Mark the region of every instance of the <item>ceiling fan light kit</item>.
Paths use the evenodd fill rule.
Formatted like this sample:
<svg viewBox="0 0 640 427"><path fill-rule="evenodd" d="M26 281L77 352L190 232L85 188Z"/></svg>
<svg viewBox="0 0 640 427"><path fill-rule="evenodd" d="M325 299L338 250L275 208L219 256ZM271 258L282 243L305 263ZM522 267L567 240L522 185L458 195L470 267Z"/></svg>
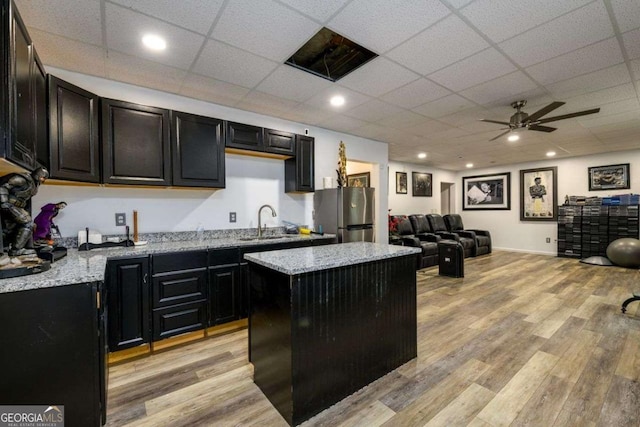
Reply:
<svg viewBox="0 0 640 427"><path fill-rule="evenodd" d="M541 124L597 113L601 110L598 108L551 117L544 118L542 117L565 104L565 102L555 101L530 115L521 110L527 104L526 100L511 102L511 106L516 109L516 113L513 114L508 122L485 119L480 119L480 121L508 126L502 129L504 132L489 140L491 141L495 140L509 133L511 133L519 129L524 129L549 133L555 131L557 128L542 125ZM513 139L511 135L508 141L514 141L519 138Z"/></svg>

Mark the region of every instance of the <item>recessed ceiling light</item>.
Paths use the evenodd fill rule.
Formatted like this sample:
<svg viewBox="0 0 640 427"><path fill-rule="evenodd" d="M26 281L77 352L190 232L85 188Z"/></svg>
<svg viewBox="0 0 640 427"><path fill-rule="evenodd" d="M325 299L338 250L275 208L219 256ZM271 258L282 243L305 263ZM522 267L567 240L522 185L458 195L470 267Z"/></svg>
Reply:
<svg viewBox="0 0 640 427"><path fill-rule="evenodd" d="M520 139L519 135L515 134L511 134L508 138L508 141L512 142L517 141Z"/></svg>
<svg viewBox="0 0 640 427"><path fill-rule="evenodd" d="M550 151L546 153L547 158L548 157L552 157L556 155L556 152L554 151Z"/></svg>
<svg viewBox="0 0 640 427"><path fill-rule="evenodd" d="M421 159L423 159L427 157L427 154L423 152L421 153L419 153L417 157Z"/></svg>
<svg viewBox="0 0 640 427"><path fill-rule="evenodd" d="M161 37L157 35L152 34L148 34L142 37L142 41L144 45L148 48L152 50L160 51L166 49L166 44L165 40Z"/></svg>
<svg viewBox="0 0 640 427"><path fill-rule="evenodd" d="M344 105L345 101L345 99L343 96L337 95L335 96L333 96L330 100L331 105L334 106L338 107Z"/></svg>
<svg viewBox="0 0 640 427"><path fill-rule="evenodd" d="M471 168L473 167L473 163L467 163L466 166L467 168Z"/></svg>

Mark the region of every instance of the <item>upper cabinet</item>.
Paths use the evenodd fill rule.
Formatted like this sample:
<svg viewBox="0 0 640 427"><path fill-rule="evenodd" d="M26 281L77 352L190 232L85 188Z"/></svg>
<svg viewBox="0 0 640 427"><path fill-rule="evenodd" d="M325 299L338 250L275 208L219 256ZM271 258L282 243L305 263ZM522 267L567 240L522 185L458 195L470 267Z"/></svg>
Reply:
<svg viewBox="0 0 640 427"><path fill-rule="evenodd" d="M259 127L240 123L231 122L227 122L226 147L249 150L256 151L263 151L263 129Z"/></svg>
<svg viewBox="0 0 640 427"><path fill-rule="evenodd" d="M295 157L290 159L285 160L285 192L313 192L315 188L315 161L314 138L302 135L296 135L295 148Z"/></svg>
<svg viewBox="0 0 640 427"><path fill-rule="evenodd" d="M53 76L49 76L48 84L49 88L49 120L50 174L51 178L64 179L86 182L100 183L99 131L98 96Z"/></svg>
<svg viewBox="0 0 640 427"><path fill-rule="evenodd" d="M172 116L171 145L173 160L173 185L203 187L224 188L225 184L224 124L222 120L173 111Z"/></svg>
<svg viewBox="0 0 640 427"><path fill-rule="evenodd" d="M102 127L103 162L103 183L171 186L170 131L169 110L141 105L110 99L101 100Z"/></svg>
<svg viewBox="0 0 640 427"><path fill-rule="evenodd" d="M287 132L270 129L264 129L264 150L267 152L292 156L294 155L295 139L295 134Z"/></svg>
<svg viewBox="0 0 640 427"><path fill-rule="evenodd" d="M45 70L38 58L25 26L12 0L1 2L0 42L2 49L2 57L0 61L0 138L0 155L5 157L30 170L36 166L36 156L41 152L46 152L46 146L38 148L38 144L46 141L46 97Z"/></svg>

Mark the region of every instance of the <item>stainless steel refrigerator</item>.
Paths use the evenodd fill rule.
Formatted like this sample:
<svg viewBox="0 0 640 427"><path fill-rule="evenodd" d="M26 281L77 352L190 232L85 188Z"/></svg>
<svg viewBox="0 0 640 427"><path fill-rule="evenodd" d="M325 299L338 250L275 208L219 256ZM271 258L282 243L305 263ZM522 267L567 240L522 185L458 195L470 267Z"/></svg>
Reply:
<svg viewBox="0 0 640 427"><path fill-rule="evenodd" d="M374 238L375 201L373 188L349 187L316 190L314 194L314 225L317 232L321 227L323 232L337 235L339 243L362 241L373 242Z"/></svg>

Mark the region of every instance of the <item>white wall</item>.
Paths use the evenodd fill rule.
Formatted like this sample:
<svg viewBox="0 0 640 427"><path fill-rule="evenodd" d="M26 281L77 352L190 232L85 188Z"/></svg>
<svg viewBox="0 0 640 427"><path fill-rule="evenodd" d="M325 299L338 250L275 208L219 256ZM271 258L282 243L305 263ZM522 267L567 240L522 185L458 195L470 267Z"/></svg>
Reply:
<svg viewBox="0 0 640 427"><path fill-rule="evenodd" d="M439 213L441 208L441 196L440 192L441 182L449 182L454 183L454 189L458 184L458 180L455 172L429 167L422 165L394 162L389 162L389 185L388 190L389 207L392 215L403 215L416 214ZM412 172L432 173L432 197L412 197ZM407 173L407 194L396 194L395 181L396 172L403 172ZM455 197L452 201L452 207L455 211L455 206L457 206Z"/></svg>
<svg viewBox="0 0 640 427"><path fill-rule="evenodd" d="M284 194L284 161L227 154L226 171L226 188L221 190L183 190L58 186L44 185L33 201L33 213L37 213L43 204L64 200L70 204L56 219L63 236L75 236L78 230L88 226L107 234L123 232L122 227L115 227L114 213L126 212L130 221L133 209L137 209L140 217L140 232L194 230L200 222L207 229L256 227L257 221L257 209L264 203L272 204L278 213L276 219L263 215L267 226L277 225L281 219L312 225L313 194ZM348 157L374 164L379 173L372 173L372 187L387 188L387 175L379 172L387 169L388 158L387 144L298 123L205 102L181 96L54 68L48 67L50 73L104 97L213 117L303 134L306 128L315 139L315 188L322 188L322 176L333 176L335 182L339 141L345 142ZM388 200L379 198L377 218L386 218ZM386 241L386 219L377 230L377 241ZM229 211L237 211L237 221L234 225L228 222Z"/></svg>

